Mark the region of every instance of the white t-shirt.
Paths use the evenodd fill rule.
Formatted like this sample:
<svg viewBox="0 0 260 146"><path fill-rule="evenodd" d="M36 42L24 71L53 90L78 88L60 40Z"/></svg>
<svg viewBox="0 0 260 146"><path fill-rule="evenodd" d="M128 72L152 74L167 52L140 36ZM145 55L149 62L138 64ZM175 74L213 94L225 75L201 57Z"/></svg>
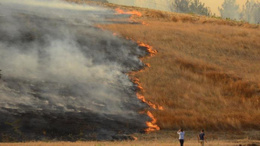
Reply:
<svg viewBox="0 0 260 146"><path fill-rule="evenodd" d="M185 140L184 139L185 132L184 131L182 132L177 132L178 135L179 133L179 139Z"/></svg>

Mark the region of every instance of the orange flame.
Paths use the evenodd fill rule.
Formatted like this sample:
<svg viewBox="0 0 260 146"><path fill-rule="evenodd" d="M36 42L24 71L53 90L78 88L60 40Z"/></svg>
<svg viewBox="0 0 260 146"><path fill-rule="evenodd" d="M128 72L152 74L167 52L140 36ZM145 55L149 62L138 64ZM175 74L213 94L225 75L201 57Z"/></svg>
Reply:
<svg viewBox="0 0 260 146"><path fill-rule="evenodd" d="M145 47L150 54L150 56L153 56L158 53L158 51L153 49L153 47L140 41L136 41L139 46L144 47ZM127 40L131 40L134 41L134 39L132 38L126 37Z"/></svg>
<svg viewBox="0 0 260 146"><path fill-rule="evenodd" d="M148 26L149 24L143 21L142 24L143 25L144 25Z"/></svg>
<svg viewBox="0 0 260 146"><path fill-rule="evenodd" d="M118 13L116 14L126 14L135 15L139 17L143 16L141 15L143 14L137 11L125 11L119 8L117 8L114 10Z"/></svg>
<svg viewBox="0 0 260 146"><path fill-rule="evenodd" d="M145 97L137 93L137 95L138 99L147 104L154 109L163 110L163 107L155 104L151 102L146 100ZM138 88L140 88L139 85ZM142 88L142 87L141 86L141 88Z"/></svg>
<svg viewBox="0 0 260 146"><path fill-rule="evenodd" d="M150 111L147 111L147 115L153 120L151 121L147 121L146 124L148 127L149 128L145 129L145 132L150 132L158 130L160 130L160 127L156 124L157 120L154 117ZM155 104L151 102L146 100L145 97L138 93L136 94L138 98L138 99L150 106L150 107L154 109L163 110L163 107ZM149 45L139 41L137 41L138 45L142 47L145 47L150 54L150 56L154 56L157 52L156 50L153 50L153 47ZM140 80L136 78L133 78L132 81L136 84L138 89L142 91L144 90L142 86L141 85ZM150 64L146 64L147 67L150 67ZM132 72L132 75L136 73ZM142 71L144 70L141 70L138 72ZM127 39L129 39L128 37Z"/></svg>
<svg viewBox="0 0 260 146"><path fill-rule="evenodd" d="M140 83L139 79L138 78L134 78L133 81L137 86L137 88L141 91L143 91L144 90ZM140 98L139 97L139 99L140 99Z"/></svg>
<svg viewBox="0 0 260 146"><path fill-rule="evenodd" d="M132 136L134 140L138 140L138 138L134 136Z"/></svg>
<svg viewBox="0 0 260 146"><path fill-rule="evenodd" d="M114 32L113 35L115 36L119 35L118 34Z"/></svg>
<svg viewBox="0 0 260 146"><path fill-rule="evenodd" d="M138 11L134 10L135 11L125 11L119 8L116 8L115 10L117 15L118 14L128 14L133 15L129 18L131 18L133 22L139 22L132 19L132 17L133 19L135 15L136 16L141 17L142 15L142 13ZM150 25L149 24L143 21L142 20L141 24L146 26Z"/></svg>
<svg viewBox="0 0 260 146"><path fill-rule="evenodd" d="M150 56L154 56L158 51L153 49L153 47L149 45L139 41L137 41L137 42L139 46L147 48L147 50L150 54Z"/></svg>
<svg viewBox="0 0 260 146"><path fill-rule="evenodd" d="M148 62L146 65L149 69L151 66Z"/></svg>
<svg viewBox="0 0 260 146"><path fill-rule="evenodd" d="M104 31L105 29L100 25L96 25L96 28L98 28Z"/></svg>
<svg viewBox="0 0 260 146"><path fill-rule="evenodd" d="M148 111L147 114L152 120L153 121L146 122L146 123L148 127L145 131L148 132L159 130L160 130L160 127L157 125L156 124L157 121L154 117L150 111Z"/></svg>
<svg viewBox="0 0 260 146"><path fill-rule="evenodd" d="M151 112L148 111L147 114L152 120L153 121L147 121L146 124L148 128L144 130L146 131L144 132L150 132L158 130L160 130L159 126L157 124L156 126L156 121L157 121L154 117ZM150 107L154 109L163 110L163 107L155 104L151 102L146 100L145 97L138 93L136 93L138 99L143 102L150 106ZM143 87L142 87L139 79L137 78L132 78L132 80L137 86L138 90L143 91L144 91ZM131 76L137 72L131 72L130 74ZM144 114L144 110L143 112L139 112L142 114ZM149 64L146 65L149 66Z"/></svg>
<svg viewBox="0 0 260 146"><path fill-rule="evenodd" d="M147 121L146 124L148 128L144 130L146 131L144 132L149 132L153 131L160 130L160 127L157 125L156 124L157 120L154 117L150 111L147 111L147 115L153 120L151 121ZM137 98L148 105L152 108L154 109L163 110L163 107L158 105L156 105L151 102L146 100L143 96L138 93L136 94ZM142 47L145 47L150 54L150 56L154 56L157 52L156 50L153 50L153 47L147 44L143 43L139 41L137 41L138 45ZM137 86L138 90L143 91L144 91L143 87L142 87L139 79L137 78L132 78L132 80ZM116 10L119 14L121 13L125 13L124 11L120 9L116 9ZM137 72L131 72L127 74L130 76L132 76ZM126 37L126 39L130 40L134 40L132 38ZM119 35L117 33L113 33L114 37L115 36ZM97 27L103 29L100 25L97 25ZM150 64L146 64L147 67L150 67ZM144 70L145 69L138 71L139 72ZM127 12L128 14L131 12ZM132 11L131 14L133 14Z"/></svg>

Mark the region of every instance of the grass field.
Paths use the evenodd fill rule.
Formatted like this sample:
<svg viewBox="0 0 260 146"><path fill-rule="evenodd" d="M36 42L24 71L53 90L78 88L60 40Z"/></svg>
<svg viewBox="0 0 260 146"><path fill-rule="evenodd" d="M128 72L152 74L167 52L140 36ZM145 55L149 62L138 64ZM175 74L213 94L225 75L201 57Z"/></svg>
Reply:
<svg viewBox="0 0 260 146"><path fill-rule="evenodd" d="M74 142L76 143L68 142L47 142L49 143L40 142L22 143L17 143L7 144L9 143L4 144L0 144L0 146L178 146L180 145L178 141L169 142L147 141L142 141L134 142L130 141L127 141L123 142ZM236 143L228 141L224 142L225 141L220 142L216 141L213 141L205 143L205 145L212 146L237 146L241 143ZM193 141L194 142L184 142L185 146L199 146L201 145L197 142ZM243 144L240 144L245 146L248 145L247 143L242 141Z"/></svg>
<svg viewBox="0 0 260 146"><path fill-rule="evenodd" d="M80 142L82 141L74 142L51 142L53 141L47 142L37 142L15 143L0 143L0 146L179 146L178 137L178 136L175 131L156 131L158 132L154 132L147 134L139 134L133 135L139 138L139 140L133 141L129 141L99 142L95 141L87 142ZM214 133L208 132L210 133L206 133L208 138L207 143L204 143L208 146L240 146L238 145L245 146L255 146L260 145L260 141L258 140L254 140L247 138L249 137L244 137L244 133L237 133L235 134L231 132L212 132ZM186 131L185 142L185 146L200 146L196 139L197 133L198 132ZM252 135L248 133L255 133L251 131L249 131L245 133L249 135Z"/></svg>
<svg viewBox="0 0 260 146"><path fill-rule="evenodd" d="M188 15L177 14L150 10L138 8L138 11L142 12L143 16L132 18L134 21L145 22L146 25L118 24L105 25L101 26L126 38L131 38L135 41L141 41L154 47L158 52L155 56L143 58L143 62L150 64L151 67L141 72L135 73L135 77L139 79L143 89L140 93L149 101L163 106L164 110L154 110L152 112L158 121L158 125L163 129L176 129L180 127L191 130L204 128L210 130L221 130L226 129L231 130L260 129L260 34L259 26L240 22L227 21L215 18L210 18ZM133 10L133 6L129 8L125 7L123 8Z"/></svg>
<svg viewBox="0 0 260 146"><path fill-rule="evenodd" d="M151 68L147 68L143 71L131 74L138 78L143 89L139 93L145 97L150 102L163 106L164 110L153 110L151 111L157 120L158 125L163 129L177 129L180 127L190 130L198 130L202 128L212 131L232 130L236 131L251 130L260 130L260 29L259 25L253 25L246 23L194 15L184 14L179 14L126 6L120 6L112 4L100 4L114 9L120 8L126 11L139 11L143 16L133 16L129 21L141 22L138 24L118 24L102 25L102 27L117 34L122 37L146 43L152 46L158 52L155 56L142 58L143 62L149 64ZM258 132L257 136L259 141L260 135Z"/></svg>
<svg viewBox="0 0 260 146"><path fill-rule="evenodd" d="M134 136L138 137L138 140L134 141L122 141L106 142L108 141L102 142L99 141L81 142L82 141L74 142L57 142L53 141L45 142L37 142L15 143L0 143L0 146L87 146L142 146L179 146L178 137L178 136L175 131L171 131L161 130L163 131L159 131L146 134L135 134ZM207 137L207 141L206 145L211 146L240 146L238 145L247 146L255 146L260 145L260 141L258 140L251 139L245 136L246 135L250 137L255 134L256 131L251 131L235 133L230 131L228 132L208 132L206 133ZM196 137L198 133L193 131L186 131L185 138L185 146L199 146L199 144L196 138Z"/></svg>

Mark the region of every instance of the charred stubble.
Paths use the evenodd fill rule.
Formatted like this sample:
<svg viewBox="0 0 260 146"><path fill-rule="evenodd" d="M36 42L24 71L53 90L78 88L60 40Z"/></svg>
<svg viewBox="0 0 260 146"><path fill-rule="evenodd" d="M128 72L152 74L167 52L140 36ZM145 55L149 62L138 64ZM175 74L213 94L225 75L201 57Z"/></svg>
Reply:
<svg viewBox="0 0 260 146"><path fill-rule="evenodd" d="M143 63L137 58L148 54L145 50L141 48L135 43L114 36L110 33L93 27L93 23L97 21L104 20L105 24L105 17L113 17L113 12L96 7L70 5L58 2L57 7L49 7L44 5L53 1L44 2L31 0L24 3L3 1L0 7L1 14L0 19L0 66L3 76L0 82L0 141L16 141L54 139L59 140L99 140L130 139L132 138L124 135L136 132L141 132L147 127L145 122L150 120L149 116L138 113L148 106L139 101L136 95L136 85L131 82L125 73L143 68Z"/></svg>

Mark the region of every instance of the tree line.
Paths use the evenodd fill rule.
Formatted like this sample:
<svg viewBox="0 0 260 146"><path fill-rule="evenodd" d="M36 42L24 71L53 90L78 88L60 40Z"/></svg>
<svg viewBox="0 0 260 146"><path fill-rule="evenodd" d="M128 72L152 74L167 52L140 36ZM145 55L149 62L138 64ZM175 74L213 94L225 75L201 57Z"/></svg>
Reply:
<svg viewBox="0 0 260 146"><path fill-rule="evenodd" d="M256 2L255 0L247 0L244 6L243 7L242 11L239 10L239 5L236 4L236 0L225 0L221 8L219 8L220 13L222 18L237 20L241 20L246 21L250 23L260 24L260 2Z"/></svg>
<svg viewBox="0 0 260 146"><path fill-rule="evenodd" d="M247 0L243 7L242 12L239 8L239 6L236 2L236 0L225 0L222 5L218 9L222 18L229 19L246 21L250 23L260 24L260 3L259 1L251 0ZM180 13L192 13L202 15L211 16L213 15L209 7L206 7L204 3L203 3L199 0L173 0L171 3L170 7L171 11L177 12Z"/></svg>
<svg viewBox="0 0 260 146"><path fill-rule="evenodd" d="M194 13L196 14L209 16L211 15L211 11L210 8L206 7L204 3L200 2L200 0L174 0L171 5L171 7L170 5L172 11L180 13Z"/></svg>

